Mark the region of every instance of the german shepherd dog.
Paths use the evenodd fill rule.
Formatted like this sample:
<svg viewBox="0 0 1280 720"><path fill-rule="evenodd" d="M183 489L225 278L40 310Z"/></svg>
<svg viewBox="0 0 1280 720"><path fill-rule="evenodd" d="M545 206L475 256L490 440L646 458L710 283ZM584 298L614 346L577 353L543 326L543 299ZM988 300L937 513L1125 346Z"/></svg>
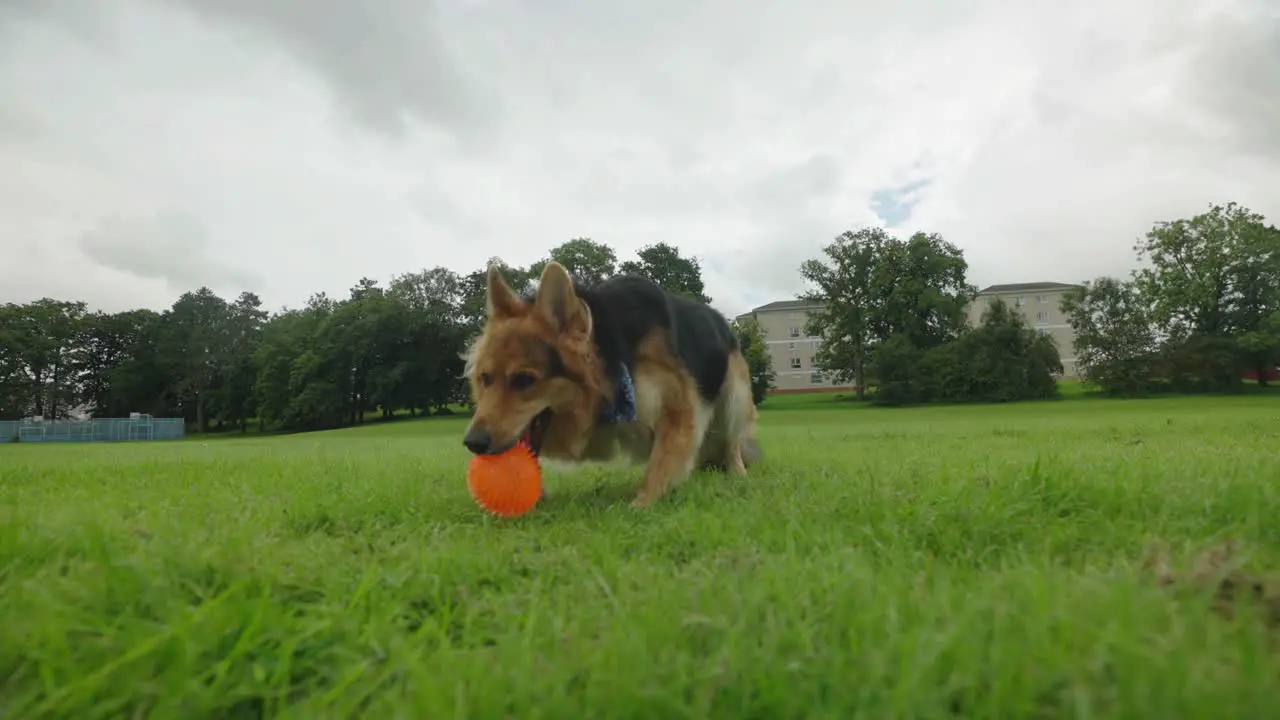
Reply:
<svg viewBox="0 0 1280 720"><path fill-rule="evenodd" d="M755 434L756 415L748 367L736 339L724 317L703 303L670 293L642 276L616 276L588 289L574 281L562 265L551 261L542 272L538 288L526 298L515 294L494 265L487 272L487 322L466 356L466 373L476 410L462 442L474 454L499 454L522 442L540 457L570 462L605 461L620 456L648 464L633 507L647 507L685 479L697 465L740 475L760 456Z"/></svg>

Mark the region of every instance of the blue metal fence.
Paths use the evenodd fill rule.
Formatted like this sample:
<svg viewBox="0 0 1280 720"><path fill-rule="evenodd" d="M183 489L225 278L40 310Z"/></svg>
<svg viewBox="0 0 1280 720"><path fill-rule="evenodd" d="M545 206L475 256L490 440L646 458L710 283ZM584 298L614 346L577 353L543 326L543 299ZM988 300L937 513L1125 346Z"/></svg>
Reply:
<svg viewBox="0 0 1280 720"><path fill-rule="evenodd" d="M166 440L181 439L185 434L185 424L183 418L156 418L143 414L127 418L99 418L84 420L40 420L0 421L0 443L15 442L105 442Z"/></svg>

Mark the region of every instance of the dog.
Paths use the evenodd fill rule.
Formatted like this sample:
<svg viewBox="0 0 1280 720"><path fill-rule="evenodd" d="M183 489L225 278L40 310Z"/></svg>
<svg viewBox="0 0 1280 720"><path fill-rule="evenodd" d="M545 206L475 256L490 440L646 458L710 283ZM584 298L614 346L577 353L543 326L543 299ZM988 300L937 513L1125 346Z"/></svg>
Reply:
<svg viewBox="0 0 1280 720"><path fill-rule="evenodd" d="M523 297L513 291L495 265L487 271L487 317L482 331L465 357L466 374L475 410L462 442L474 454L500 454L522 442L538 456L572 463L610 460L620 457L647 464L632 507L648 507L686 479L696 466L742 476L760 456L750 374L737 340L724 317L705 304L667 291L648 279L630 275L614 276L588 289L575 281L561 264L551 261L542 272L536 291Z"/></svg>

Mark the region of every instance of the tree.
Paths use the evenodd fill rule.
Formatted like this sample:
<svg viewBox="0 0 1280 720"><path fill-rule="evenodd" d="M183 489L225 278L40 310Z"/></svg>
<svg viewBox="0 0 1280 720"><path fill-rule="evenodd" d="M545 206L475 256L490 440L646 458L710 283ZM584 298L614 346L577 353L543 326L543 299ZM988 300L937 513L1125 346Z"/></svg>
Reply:
<svg viewBox="0 0 1280 720"><path fill-rule="evenodd" d="M3 337L7 348L3 351L7 388L4 392L12 406L8 412L19 417L32 414L53 418L66 418L74 406L78 390L73 367L77 336L88 306L82 302L70 302L44 298L24 305L8 304L5 309Z"/></svg>
<svg viewBox="0 0 1280 720"><path fill-rule="evenodd" d="M489 259L485 267L470 273L460 279L461 296L460 313L469 338L480 332L486 316L487 267L497 265L510 288L518 294L526 292L530 289L534 276L527 269L510 266L498 256Z"/></svg>
<svg viewBox="0 0 1280 720"><path fill-rule="evenodd" d="M967 264L960 249L935 233L917 232L904 242L893 238L886 239L874 260L871 285L874 296L869 317L872 336L880 341L899 334L924 351L938 346L957 336L966 327L966 306L976 295L977 289L966 282Z"/></svg>
<svg viewBox="0 0 1280 720"><path fill-rule="evenodd" d="M892 239L882 228L870 227L853 232L846 231L822 250L828 261L813 259L805 261L800 268L801 275L814 288L802 295L802 299L815 305L808 315L807 334L821 336L824 340L814 356L814 364L838 383L854 383L858 399L865 399L867 366L875 336L873 332L875 302L879 295L873 285L877 261Z"/></svg>
<svg viewBox="0 0 1280 720"><path fill-rule="evenodd" d="M110 389L110 414L116 416L131 412L147 413L157 417L186 417L180 390L182 368L185 356L182 347L177 347L173 337L173 320L170 312L156 313L149 311L139 311L139 326L133 343L122 361L107 372L106 381Z"/></svg>
<svg viewBox="0 0 1280 720"><path fill-rule="evenodd" d="M21 306L10 303L0 307L0 419L5 420L19 419L26 415L30 408L30 386L24 358L26 335L23 328L24 319Z"/></svg>
<svg viewBox="0 0 1280 720"><path fill-rule="evenodd" d="M91 417L118 417L137 410L128 404L128 399L122 395L119 380L120 369L135 357L147 328L159 318L158 314L149 310L134 310L118 313L95 312L84 317L76 343L77 347L75 369L79 394L76 401L85 406Z"/></svg>
<svg viewBox="0 0 1280 720"><path fill-rule="evenodd" d="M657 243L643 247L637 253L638 259L621 263L618 270L622 274L638 275L649 279L667 290L693 298L710 305L711 299L705 295L700 262L697 258L688 258L681 256L677 248L665 243Z"/></svg>
<svg viewBox="0 0 1280 720"><path fill-rule="evenodd" d="M875 404L900 405L919 402L1004 402L1055 397L1058 393L1056 378L1063 370L1058 351L1051 337L1028 328L1022 316L998 299L984 311L980 326L962 331L952 338L925 351L905 333L898 333L877 345L873 354L872 369L876 382Z"/></svg>
<svg viewBox="0 0 1280 720"><path fill-rule="evenodd" d="M1276 310L1258 321L1256 330L1245 332L1239 337L1239 345L1251 360L1259 385L1264 386L1268 384L1267 377L1268 371L1280 364L1280 310Z"/></svg>
<svg viewBox="0 0 1280 720"><path fill-rule="evenodd" d="M203 432L208 431L208 409L215 382L227 359L230 348L230 325L231 309L227 302L206 286L195 291L183 293L165 315L161 326L167 331L162 334L161 354L176 370L176 389L184 410L184 416L194 420L197 430Z"/></svg>
<svg viewBox="0 0 1280 720"><path fill-rule="evenodd" d="M338 395L332 382L317 376L317 337L321 324L332 314L334 303L323 295L313 295L303 309L283 311L270 319L263 329L262 337L254 353L254 365L257 371L254 393L258 403L258 415L261 426L296 427L301 428L334 426L339 422L341 415Z"/></svg>
<svg viewBox="0 0 1280 720"><path fill-rule="evenodd" d="M870 377L874 378L876 390L872 400L875 404L897 406L933 400L924 370L925 352L904 334L894 334L875 345L871 351L868 366Z"/></svg>
<svg viewBox="0 0 1280 720"><path fill-rule="evenodd" d="M617 259L615 251L609 246L584 237L579 237L568 241L552 249L547 258L531 265L527 272L530 277L540 277L542 271L550 261L554 261L565 267L574 279L588 287L593 286L614 275L617 269Z"/></svg>
<svg viewBox="0 0 1280 720"><path fill-rule="evenodd" d="M949 344L955 348L949 359L960 362L961 376L948 385L934 382L934 397L942 400L974 402L1007 402L1032 399L1048 399L1058 395L1057 379L1063 372L1060 354L1052 337L1029 328L1022 315L997 298L983 313L979 326L962 334ZM925 362L935 367L940 363L934 357Z"/></svg>
<svg viewBox="0 0 1280 720"><path fill-rule="evenodd" d="M1075 334L1075 345L1078 370L1083 377L1109 394L1131 396L1151 391L1158 347L1155 316L1151 301L1143 295L1138 283L1122 281L1111 277L1100 277L1066 293L1060 308L1067 316Z"/></svg>
<svg viewBox="0 0 1280 720"><path fill-rule="evenodd" d="M1280 309L1280 231L1265 225L1262 216L1232 202L1225 205L1211 205L1208 211L1186 219L1157 223L1135 247L1139 259L1150 263L1135 275L1140 292L1151 301L1153 317L1161 332L1169 338L1168 349L1195 353L1203 372L1221 379L1238 376L1241 366L1252 365L1264 379L1266 370L1277 362L1276 344L1267 331L1270 315ZM1170 356L1175 365L1182 362Z"/></svg>
<svg viewBox="0 0 1280 720"><path fill-rule="evenodd" d="M438 267L420 273L401 276L393 280L388 292L392 298L404 298L409 312L406 316L404 359L400 366L402 403L413 415L419 409L445 414L449 403L455 401L463 390L461 354L473 329L465 307L467 300L465 280L446 268ZM482 307L483 296L478 299Z"/></svg>
<svg viewBox="0 0 1280 720"><path fill-rule="evenodd" d="M757 406L761 404L770 390L774 388L776 376L767 347L763 330L757 320L753 317L748 316L731 321L731 328L737 338L742 353L750 371L753 401Z"/></svg>
<svg viewBox="0 0 1280 720"><path fill-rule="evenodd" d="M819 308L810 314L809 332L824 337L814 362L841 382L854 382L859 398L865 397L869 362L877 345L899 337L885 352L906 363L904 342L923 352L953 339L965 326L965 307L977 291L964 280L968 267L961 250L936 234L916 233L905 241L892 237L882 228L870 227L843 234L823 250L829 261L808 260L801 267L801 275L816 288L802 297ZM885 381L891 371L887 359L880 364L878 380Z"/></svg>
<svg viewBox="0 0 1280 720"><path fill-rule="evenodd" d="M246 432L248 420L257 414L254 386L257 378L257 370L254 364L254 352L260 342L263 329L268 315L261 307L261 299L253 292L243 292L230 307L227 322L226 355L221 369L217 416L219 424L228 423L236 425L241 432Z"/></svg>
<svg viewBox="0 0 1280 720"><path fill-rule="evenodd" d="M1187 219L1156 223L1135 248L1138 261L1149 261L1150 266L1136 273L1137 289L1152 302L1153 317L1169 334L1183 336L1196 333L1211 335L1228 333L1231 328L1234 294L1232 281L1239 265L1247 260L1243 257L1244 236L1261 225L1262 217L1230 202L1227 206L1212 205L1209 211Z"/></svg>
<svg viewBox="0 0 1280 720"><path fill-rule="evenodd" d="M1280 364L1280 230L1273 226L1262 226L1259 221L1242 234L1239 261L1233 269L1232 278L1235 300L1230 321L1237 332L1235 340L1242 352L1246 363L1254 369L1260 385L1266 386L1268 371Z"/></svg>

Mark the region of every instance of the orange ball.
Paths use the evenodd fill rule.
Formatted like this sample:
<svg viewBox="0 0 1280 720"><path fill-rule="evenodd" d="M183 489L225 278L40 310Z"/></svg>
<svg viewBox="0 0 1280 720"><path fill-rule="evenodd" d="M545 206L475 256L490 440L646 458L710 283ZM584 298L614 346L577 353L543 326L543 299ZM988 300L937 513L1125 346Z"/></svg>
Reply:
<svg viewBox="0 0 1280 720"><path fill-rule="evenodd" d="M509 450L499 455L473 455L468 470L468 488L475 501L487 511L501 517L516 517L531 511L543 495L539 462L529 448L520 442Z"/></svg>

